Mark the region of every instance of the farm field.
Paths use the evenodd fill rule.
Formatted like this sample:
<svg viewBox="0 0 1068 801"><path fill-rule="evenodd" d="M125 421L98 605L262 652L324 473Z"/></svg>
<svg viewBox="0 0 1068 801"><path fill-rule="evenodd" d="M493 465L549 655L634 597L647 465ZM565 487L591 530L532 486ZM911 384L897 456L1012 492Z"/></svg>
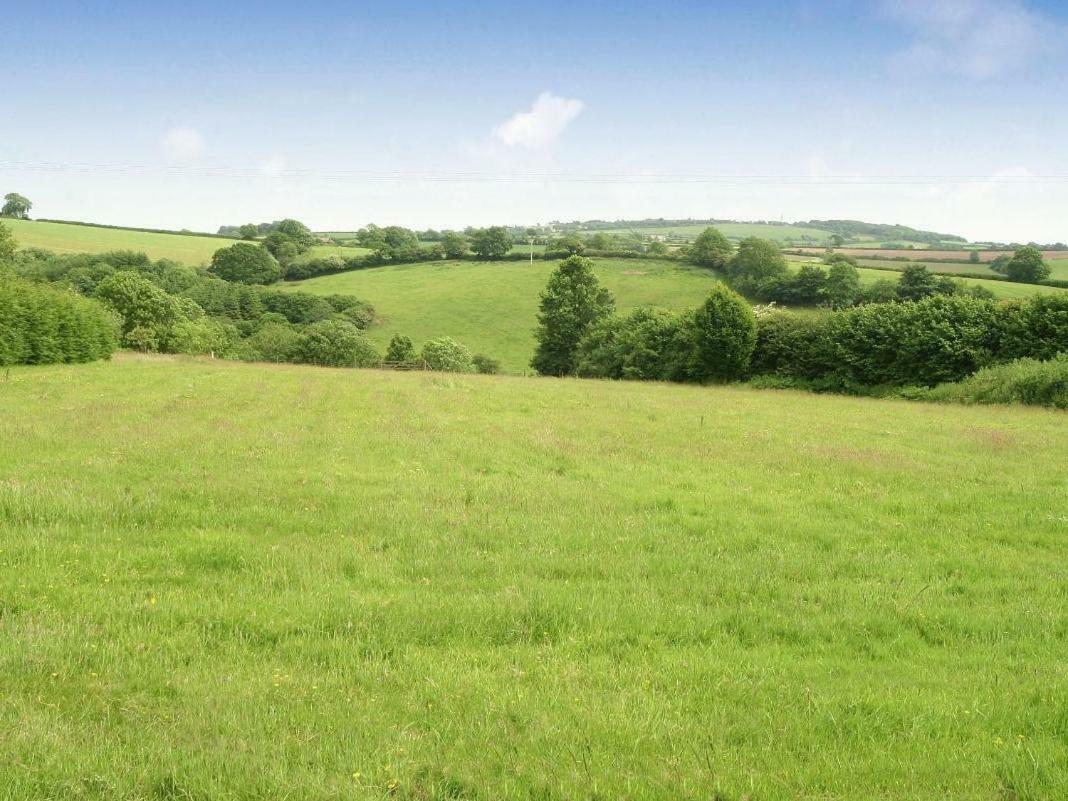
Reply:
<svg viewBox="0 0 1068 801"><path fill-rule="evenodd" d="M714 225L726 238L738 240L750 237L758 237L778 242L791 242L802 241L804 237L817 242L829 241L831 234L823 230L792 225L765 225L754 223L724 223ZM603 231L612 234L625 234L634 232L644 235L658 235L675 238L694 239L710 225L706 223L694 225L682 225L670 227L656 227L656 226L614 229ZM581 233L596 233L594 230ZM821 254L823 249L817 249Z"/></svg>
<svg viewBox="0 0 1068 801"><path fill-rule="evenodd" d="M208 263L216 250L234 244L237 240L191 234L161 234L121 229L8 219L2 223L12 230L20 248L40 248L59 253L98 253L119 250L131 250L143 252L153 259L164 258L195 266Z"/></svg>
<svg viewBox="0 0 1068 801"><path fill-rule="evenodd" d="M877 256L887 260L898 258L905 258L911 261L924 261L942 259L953 259L968 263L971 251L965 250L879 249L842 247L834 249L837 253L858 258ZM1000 256L1006 255L1011 257L1014 251L996 250L978 250L981 262L993 261ZM1054 250L1050 251L1042 251L1044 258L1049 261L1068 260L1068 251ZM795 250L808 255L820 255L824 253L824 249L808 247L799 247Z"/></svg>
<svg viewBox="0 0 1068 801"><path fill-rule="evenodd" d="M1068 797L1068 673L1064 611L1068 581L1068 431L1063 413L1021 408L939 406L730 388L339 370L122 356L107 364L12 369L0 397L4 444L0 451L0 671L0 785L6 798L592 799L975 798L1051 799Z"/></svg>
<svg viewBox="0 0 1068 801"><path fill-rule="evenodd" d="M553 260L535 260L533 265L523 261L484 262L450 261L391 266L343 273L285 284L285 288L321 294L350 294L373 303L381 319L367 331L371 339L382 348L396 332L410 337L419 347L425 340L447 335L501 362L505 371L525 373L534 350L534 333L539 295L558 262ZM671 261L594 259L596 275L614 294L619 308L625 310L647 305L675 309L697 307L718 278L712 271Z"/></svg>
<svg viewBox="0 0 1068 801"><path fill-rule="evenodd" d="M1050 286L1026 284L1003 281L957 277L962 283L980 286L992 292L998 299L1015 299L1028 298L1038 294L1059 294L1068 292L1068 289ZM878 280L888 279L897 280L894 271L858 268L862 284L868 284Z"/></svg>

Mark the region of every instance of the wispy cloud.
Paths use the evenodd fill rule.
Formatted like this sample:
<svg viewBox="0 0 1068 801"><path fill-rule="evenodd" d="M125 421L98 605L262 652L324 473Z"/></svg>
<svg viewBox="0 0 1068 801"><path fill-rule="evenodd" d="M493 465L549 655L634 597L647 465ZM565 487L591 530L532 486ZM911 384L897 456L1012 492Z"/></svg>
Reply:
<svg viewBox="0 0 1068 801"><path fill-rule="evenodd" d="M177 127L168 131L160 141L160 147L165 156L171 161L180 162L188 162L199 158L206 150L206 144L204 138L198 130L188 127Z"/></svg>
<svg viewBox="0 0 1068 801"><path fill-rule="evenodd" d="M1064 32L1054 21L1019 0L881 0L882 12L912 31L911 44L895 55L894 65L911 70L943 72L981 80L997 78L1016 71L1055 47Z"/></svg>
<svg viewBox="0 0 1068 801"><path fill-rule="evenodd" d="M511 147L517 146L534 149L548 146L555 142L569 125L583 111L584 103L580 100L563 98L548 92L543 92L538 97L529 111L519 112L493 129L494 138Z"/></svg>

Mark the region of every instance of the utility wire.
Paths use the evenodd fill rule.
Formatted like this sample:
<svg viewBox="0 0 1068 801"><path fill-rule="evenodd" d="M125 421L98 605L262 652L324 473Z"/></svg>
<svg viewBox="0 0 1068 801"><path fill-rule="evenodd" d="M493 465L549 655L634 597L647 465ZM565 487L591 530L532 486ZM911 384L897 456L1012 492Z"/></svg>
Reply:
<svg viewBox="0 0 1068 801"><path fill-rule="evenodd" d="M481 171L420 171L356 169L334 169L326 171L303 169L285 169L269 171L249 167L139 164L106 162L101 163L46 161L0 161L0 169L68 173L111 174L157 174L177 176L225 178L298 178L320 180L354 180L376 182L512 183L641 184L698 184L790 186L794 185L841 186L918 186L948 184L976 184L1032 185L1068 183L1068 175L938 175L928 174L851 176L845 175L753 174L617 173L576 173L520 171L500 173Z"/></svg>

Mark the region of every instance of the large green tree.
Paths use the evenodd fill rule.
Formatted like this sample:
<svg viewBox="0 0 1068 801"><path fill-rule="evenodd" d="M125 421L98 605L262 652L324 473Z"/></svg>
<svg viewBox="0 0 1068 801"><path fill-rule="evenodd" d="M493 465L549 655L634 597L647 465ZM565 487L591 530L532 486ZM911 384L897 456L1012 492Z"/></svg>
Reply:
<svg viewBox="0 0 1068 801"><path fill-rule="evenodd" d="M694 312L694 357L692 363L692 377L700 382L736 380L745 377L756 342L756 320L752 307L738 294L721 283L714 287L705 303Z"/></svg>
<svg viewBox="0 0 1068 801"><path fill-rule="evenodd" d="M479 256L486 259L501 258L510 251L514 243L512 236L506 229L500 226L491 227L477 230L471 236L471 248Z"/></svg>
<svg viewBox="0 0 1068 801"><path fill-rule="evenodd" d="M449 258L460 258L468 252L469 248L469 243L466 237L460 233L450 231L443 234L440 241L443 253Z"/></svg>
<svg viewBox="0 0 1068 801"><path fill-rule="evenodd" d="M249 284L269 284L281 278L282 273L279 263L266 248L252 243L243 242L218 250L214 254L208 271L219 278L236 283Z"/></svg>
<svg viewBox="0 0 1068 801"><path fill-rule="evenodd" d="M614 301L609 291L602 286L593 271L593 261L579 256L572 256L560 263L552 275L540 298L539 325L536 334L537 348L530 365L540 374L557 376L570 375L575 371L578 344L594 324L614 311Z"/></svg>
<svg viewBox="0 0 1068 801"><path fill-rule="evenodd" d="M0 216L9 217L19 219L28 219L28 214L32 207L32 202L25 197L17 193L9 193L4 196L5 203L0 210Z"/></svg>
<svg viewBox="0 0 1068 801"><path fill-rule="evenodd" d="M689 255L690 260L696 264L716 268L722 268L730 258L732 253L732 246L719 230L713 227L708 227L696 238L690 248Z"/></svg>
<svg viewBox="0 0 1068 801"><path fill-rule="evenodd" d="M1006 266L1006 273L1011 281L1027 283L1038 283L1047 279L1051 273L1050 267L1045 261L1041 252L1033 246L1026 246L1016 251Z"/></svg>

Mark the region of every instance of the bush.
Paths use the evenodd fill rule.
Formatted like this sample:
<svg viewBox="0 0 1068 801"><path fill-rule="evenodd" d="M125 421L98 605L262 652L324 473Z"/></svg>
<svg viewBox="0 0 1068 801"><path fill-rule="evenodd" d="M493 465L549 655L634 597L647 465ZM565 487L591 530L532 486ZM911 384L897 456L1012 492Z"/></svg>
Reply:
<svg viewBox="0 0 1068 801"><path fill-rule="evenodd" d="M260 296L263 306L267 311L282 314L290 323L305 324L327 320L335 314L335 307L323 297L304 292L269 290L264 290Z"/></svg>
<svg viewBox="0 0 1068 801"><path fill-rule="evenodd" d="M1005 272L1009 279L1015 282L1032 283L1038 283L1050 277L1051 270L1044 260L1041 251L1032 246L1027 246L1016 251L1014 255L1005 266Z"/></svg>
<svg viewBox="0 0 1068 801"><path fill-rule="evenodd" d="M66 363L84 362L109 358L117 345L117 321L100 303L81 297L75 293L0 275L0 365Z"/></svg>
<svg viewBox="0 0 1068 801"><path fill-rule="evenodd" d="M176 298L168 294L153 283L133 272L120 271L107 276L96 288L94 296L118 314L122 321L122 331L124 336L136 329L149 329L156 332L155 338L149 337L142 332L137 335L136 340L138 349L144 349L152 341L158 342L166 330L177 321L184 318L183 311Z"/></svg>
<svg viewBox="0 0 1068 801"><path fill-rule="evenodd" d="M750 369L754 375L774 375L812 380L835 371L836 365L828 334L830 315L821 316L799 315L784 311L774 311L757 317L757 338Z"/></svg>
<svg viewBox="0 0 1068 801"><path fill-rule="evenodd" d="M413 343L409 337L399 334L394 334L389 343L384 360L387 363L397 365L406 365L413 364L417 358Z"/></svg>
<svg viewBox="0 0 1068 801"><path fill-rule="evenodd" d="M500 362L485 355L481 354L477 354L473 356L472 361L475 371L481 374L499 374L501 367Z"/></svg>
<svg viewBox="0 0 1068 801"><path fill-rule="evenodd" d="M244 341L246 357L253 360L284 363L298 360L305 337L296 329L285 322L283 317L282 322L270 322L263 325Z"/></svg>
<svg viewBox="0 0 1068 801"><path fill-rule="evenodd" d="M249 284L270 284L282 278L282 270L276 258L266 248L247 242L240 242L229 247L216 251L212 258L209 272L222 279L236 283Z"/></svg>
<svg viewBox="0 0 1068 801"><path fill-rule="evenodd" d="M576 359L576 374L585 377L638 380L684 380L688 372L688 358L692 350L692 326L686 325L680 316L661 310L638 309L628 315L620 317L614 316L600 321L593 326L579 344Z"/></svg>
<svg viewBox="0 0 1068 801"><path fill-rule="evenodd" d="M1026 357L1043 360L1050 359L1059 352L1068 353L1068 294L1036 296L1029 300L1009 303L1001 305L1001 357L1006 360Z"/></svg>
<svg viewBox="0 0 1068 801"><path fill-rule="evenodd" d="M379 355L360 330L350 323L340 320L323 320L307 327L296 349L297 361L323 366L340 367L370 367L378 365L381 361Z"/></svg>
<svg viewBox="0 0 1068 801"><path fill-rule="evenodd" d="M474 368L472 357L469 349L465 346L448 337L443 337L425 343L422 349L421 356L429 369L448 372L471 372Z"/></svg>
<svg viewBox="0 0 1068 801"><path fill-rule="evenodd" d="M722 284L717 284L703 305L696 310L693 317L693 353L689 377L697 382L738 380L747 373L756 340L756 320L752 308L740 295Z"/></svg>
<svg viewBox="0 0 1068 801"><path fill-rule="evenodd" d="M1063 353L1048 361L1024 359L982 369L974 375L959 382L942 384L926 392L913 396L921 399L962 403L1018 403L1068 409L1068 353Z"/></svg>

